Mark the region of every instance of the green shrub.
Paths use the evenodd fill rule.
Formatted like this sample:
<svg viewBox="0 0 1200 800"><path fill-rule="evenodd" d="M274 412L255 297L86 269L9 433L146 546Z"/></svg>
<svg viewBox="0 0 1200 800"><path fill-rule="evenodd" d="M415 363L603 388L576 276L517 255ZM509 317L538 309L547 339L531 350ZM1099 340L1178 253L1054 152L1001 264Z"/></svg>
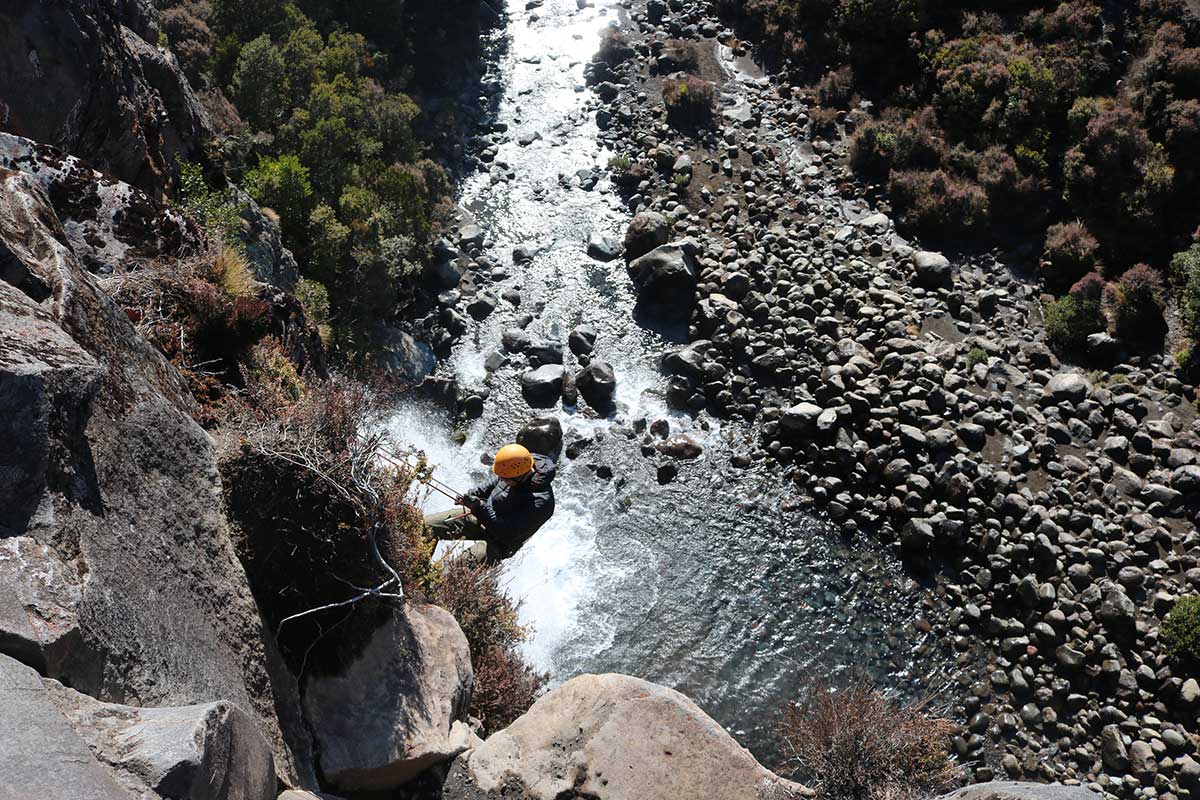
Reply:
<svg viewBox="0 0 1200 800"><path fill-rule="evenodd" d="M297 243L302 241L310 212L313 193L308 170L294 154L286 154L275 157L262 157L256 168L247 173L245 180L246 187L251 196L261 205L271 208L279 215L283 232L288 239Z"/></svg>
<svg viewBox="0 0 1200 800"><path fill-rule="evenodd" d="M663 97L669 119L675 123L691 126L703 126L711 123L714 117L716 96L715 88L712 83L694 75L679 79L666 79L663 85Z"/></svg>
<svg viewBox="0 0 1200 800"><path fill-rule="evenodd" d="M1048 342L1053 349L1061 354L1081 353L1090 334L1102 332L1106 327L1101 305L1105 282L1097 273L1090 273L1075 284L1069 294L1045 305L1045 326Z"/></svg>
<svg viewBox="0 0 1200 800"><path fill-rule="evenodd" d="M1064 182L1068 202L1083 214L1090 230L1102 233L1102 244L1114 260L1124 260L1136 253L1154 253L1163 244L1165 211L1173 189L1174 171L1162 147L1154 143L1132 109L1118 106L1092 119L1082 141L1066 153L1064 164Z"/></svg>
<svg viewBox="0 0 1200 800"><path fill-rule="evenodd" d="M848 108L854 92L854 79L853 70L849 65L828 72L815 86L814 90L819 104L823 106L841 108Z"/></svg>
<svg viewBox="0 0 1200 800"><path fill-rule="evenodd" d="M297 283L294 294L301 305L308 323L316 327L323 341L328 343L330 336L329 326L330 312L330 303L327 289L322 283L308 278L301 278Z"/></svg>
<svg viewBox="0 0 1200 800"><path fill-rule="evenodd" d="M979 364L986 363L988 359L987 353L982 348L974 347L967 353L966 360L968 368L972 369Z"/></svg>
<svg viewBox="0 0 1200 800"><path fill-rule="evenodd" d="M896 207L902 214L904 223L919 233L941 237L970 235L987 223L989 212L988 198L983 188L968 179L952 175L943 170L927 171L908 170L892 173L888 184Z"/></svg>
<svg viewBox="0 0 1200 800"><path fill-rule="evenodd" d="M191 162L179 162L180 175L178 184L179 206L211 235L237 248L243 226L237 207L230 201L228 193L210 188L199 165Z"/></svg>
<svg viewBox="0 0 1200 800"><path fill-rule="evenodd" d="M268 36L264 34L245 44L241 49L232 76L232 96L243 119L257 130L270 130L281 117L285 109L284 100L287 95L286 66L283 57Z"/></svg>
<svg viewBox="0 0 1200 800"><path fill-rule="evenodd" d="M1179 598L1163 622L1159 630L1159 641L1163 652L1174 659L1194 667L1200 666L1200 596L1190 595Z"/></svg>
<svg viewBox="0 0 1200 800"><path fill-rule="evenodd" d="M1176 254L1171 261L1169 274L1172 287L1179 293L1179 306L1188 335L1195 341L1200 342L1200 244L1195 244L1189 249Z"/></svg>
<svg viewBox="0 0 1200 800"><path fill-rule="evenodd" d="M852 167L861 174L873 179L885 178L891 169L935 169L942 166L948 155L944 136L930 107L906 117L895 111L886 112L880 119L870 121L857 129L850 140L850 157Z"/></svg>

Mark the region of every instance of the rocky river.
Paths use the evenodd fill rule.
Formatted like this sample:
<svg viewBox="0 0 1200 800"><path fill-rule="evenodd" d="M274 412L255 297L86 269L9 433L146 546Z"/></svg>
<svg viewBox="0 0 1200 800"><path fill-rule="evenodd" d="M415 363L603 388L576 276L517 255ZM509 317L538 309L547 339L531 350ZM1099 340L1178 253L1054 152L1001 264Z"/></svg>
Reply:
<svg viewBox="0 0 1200 800"><path fill-rule="evenodd" d="M732 461L753 451L757 433L748 423L671 409L662 357L688 343L686 326L637 313L637 296L619 253L631 213L607 173L615 143L603 140L595 119L596 95L585 86L584 67L595 54L602 30L626 15L617 3L579 8L574 1L552 0L524 14L516 8L493 44L500 55L483 84L495 91L495 115L479 121L476 172L466 180L460 202L475 220L455 245L474 262L463 285L441 297L467 329L437 373L455 379L465 407L476 404L476 417L455 429L443 410L418 405L402 409L393 422L394 437L425 449L443 481L465 487L485 475L479 456L510 440L532 415L550 413L562 422L567 448L556 483L558 513L505 568L507 585L535 632L528 654L558 682L588 672L624 672L662 683L691 696L766 762L778 757L773 730L783 705L814 681L862 671L909 697L943 689L952 662L922 620L934 604L933 594L907 573L894 553L800 510L797 489L776 466L734 467ZM585 401L563 403L556 388L546 402L522 391L522 376L540 365L575 373L582 365L569 343L572 332L590 331L591 359L611 364L616 377L615 409L598 412ZM429 508L449 503L435 494Z"/></svg>
<svg viewBox="0 0 1200 800"><path fill-rule="evenodd" d="M568 432L558 515L507 569L509 586L537 631L531 655L560 680L582 671L621 669L685 690L769 763L777 710L812 681L859 669L906 696L933 693L961 725L954 749L976 776L1081 781L1116 796L1195 796L1200 769L1195 757L1196 679L1177 672L1158 647L1157 623L1179 597L1200 586L1195 388L1180 381L1169 357L1107 348L1105 362L1084 368L1060 362L1044 341L1033 248L946 256L901 237L885 200L851 174L846 139L870 111L816 115L814 96L760 73L744 45L707 5L660 1L597 4L549 1L512 9L486 89L491 100L471 147L478 164L460 199L471 214L452 249L460 288L444 295L440 320L459 333L441 375L455 378L468 420L454 431L442 415L402 409L395 432L429 450L449 481L481 473L478 455L510 438L531 414L550 412ZM716 121L696 127L663 118L665 82L691 74L712 84ZM573 383L594 388L615 376L615 410L596 412Z"/></svg>

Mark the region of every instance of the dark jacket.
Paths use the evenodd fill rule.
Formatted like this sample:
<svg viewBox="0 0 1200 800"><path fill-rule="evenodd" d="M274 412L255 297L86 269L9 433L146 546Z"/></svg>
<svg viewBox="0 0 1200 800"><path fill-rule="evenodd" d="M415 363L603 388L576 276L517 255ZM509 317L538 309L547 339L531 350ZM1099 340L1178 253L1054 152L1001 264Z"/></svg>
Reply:
<svg viewBox="0 0 1200 800"><path fill-rule="evenodd" d="M474 510L474 514L488 534L488 540L500 550L504 558L512 555L553 515L555 504L551 483L557 473L554 461L542 455L534 454L534 468L532 474L518 485L510 488L494 475L468 492L466 496L480 499L480 503Z"/></svg>

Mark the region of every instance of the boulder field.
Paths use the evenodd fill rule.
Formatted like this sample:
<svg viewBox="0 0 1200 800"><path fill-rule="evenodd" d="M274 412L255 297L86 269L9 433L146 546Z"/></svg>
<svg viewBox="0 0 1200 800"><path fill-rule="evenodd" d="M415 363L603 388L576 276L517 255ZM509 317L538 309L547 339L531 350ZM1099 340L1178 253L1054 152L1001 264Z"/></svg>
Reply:
<svg viewBox="0 0 1200 800"><path fill-rule="evenodd" d="M896 548L912 568L933 576L946 603L928 622L958 652L962 729L953 744L981 782L999 777L1086 783L1115 797L1194 797L1198 791L1196 678L1160 648L1158 625L1180 597L1199 592L1200 435L1195 388L1164 352L1138 352L1106 343L1077 364L1064 363L1046 341L1034 245L975 255L940 254L909 240L878 187L866 186L849 165L849 135L871 115L867 104L840 111L829 125L815 92L758 72L748 60L744 32L732 30L711 3L635 2L608 57L585 67L601 140L619 154L611 173L633 215L625 245L632 281L643 292L654 285L641 259L686 241L692 249L688 281L668 284L691 309L687 345L663 357L668 402L679 409L746 421L759 437L732 458L733 467L767 465L792 482L808 507L848 534L861 532ZM663 79L687 72L711 82L714 94L712 122L686 128L669 120L660 101ZM686 70L668 56L685 50L693 55Z"/></svg>

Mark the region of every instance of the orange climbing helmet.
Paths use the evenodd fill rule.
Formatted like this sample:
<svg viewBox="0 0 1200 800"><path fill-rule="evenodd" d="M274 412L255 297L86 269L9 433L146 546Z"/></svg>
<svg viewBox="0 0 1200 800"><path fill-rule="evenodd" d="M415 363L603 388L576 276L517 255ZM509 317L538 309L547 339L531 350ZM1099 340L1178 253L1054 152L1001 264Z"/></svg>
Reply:
<svg viewBox="0 0 1200 800"><path fill-rule="evenodd" d="M529 450L520 444L510 444L500 449L496 454L492 471L501 478L512 479L523 477L533 470L534 460Z"/></svg>

